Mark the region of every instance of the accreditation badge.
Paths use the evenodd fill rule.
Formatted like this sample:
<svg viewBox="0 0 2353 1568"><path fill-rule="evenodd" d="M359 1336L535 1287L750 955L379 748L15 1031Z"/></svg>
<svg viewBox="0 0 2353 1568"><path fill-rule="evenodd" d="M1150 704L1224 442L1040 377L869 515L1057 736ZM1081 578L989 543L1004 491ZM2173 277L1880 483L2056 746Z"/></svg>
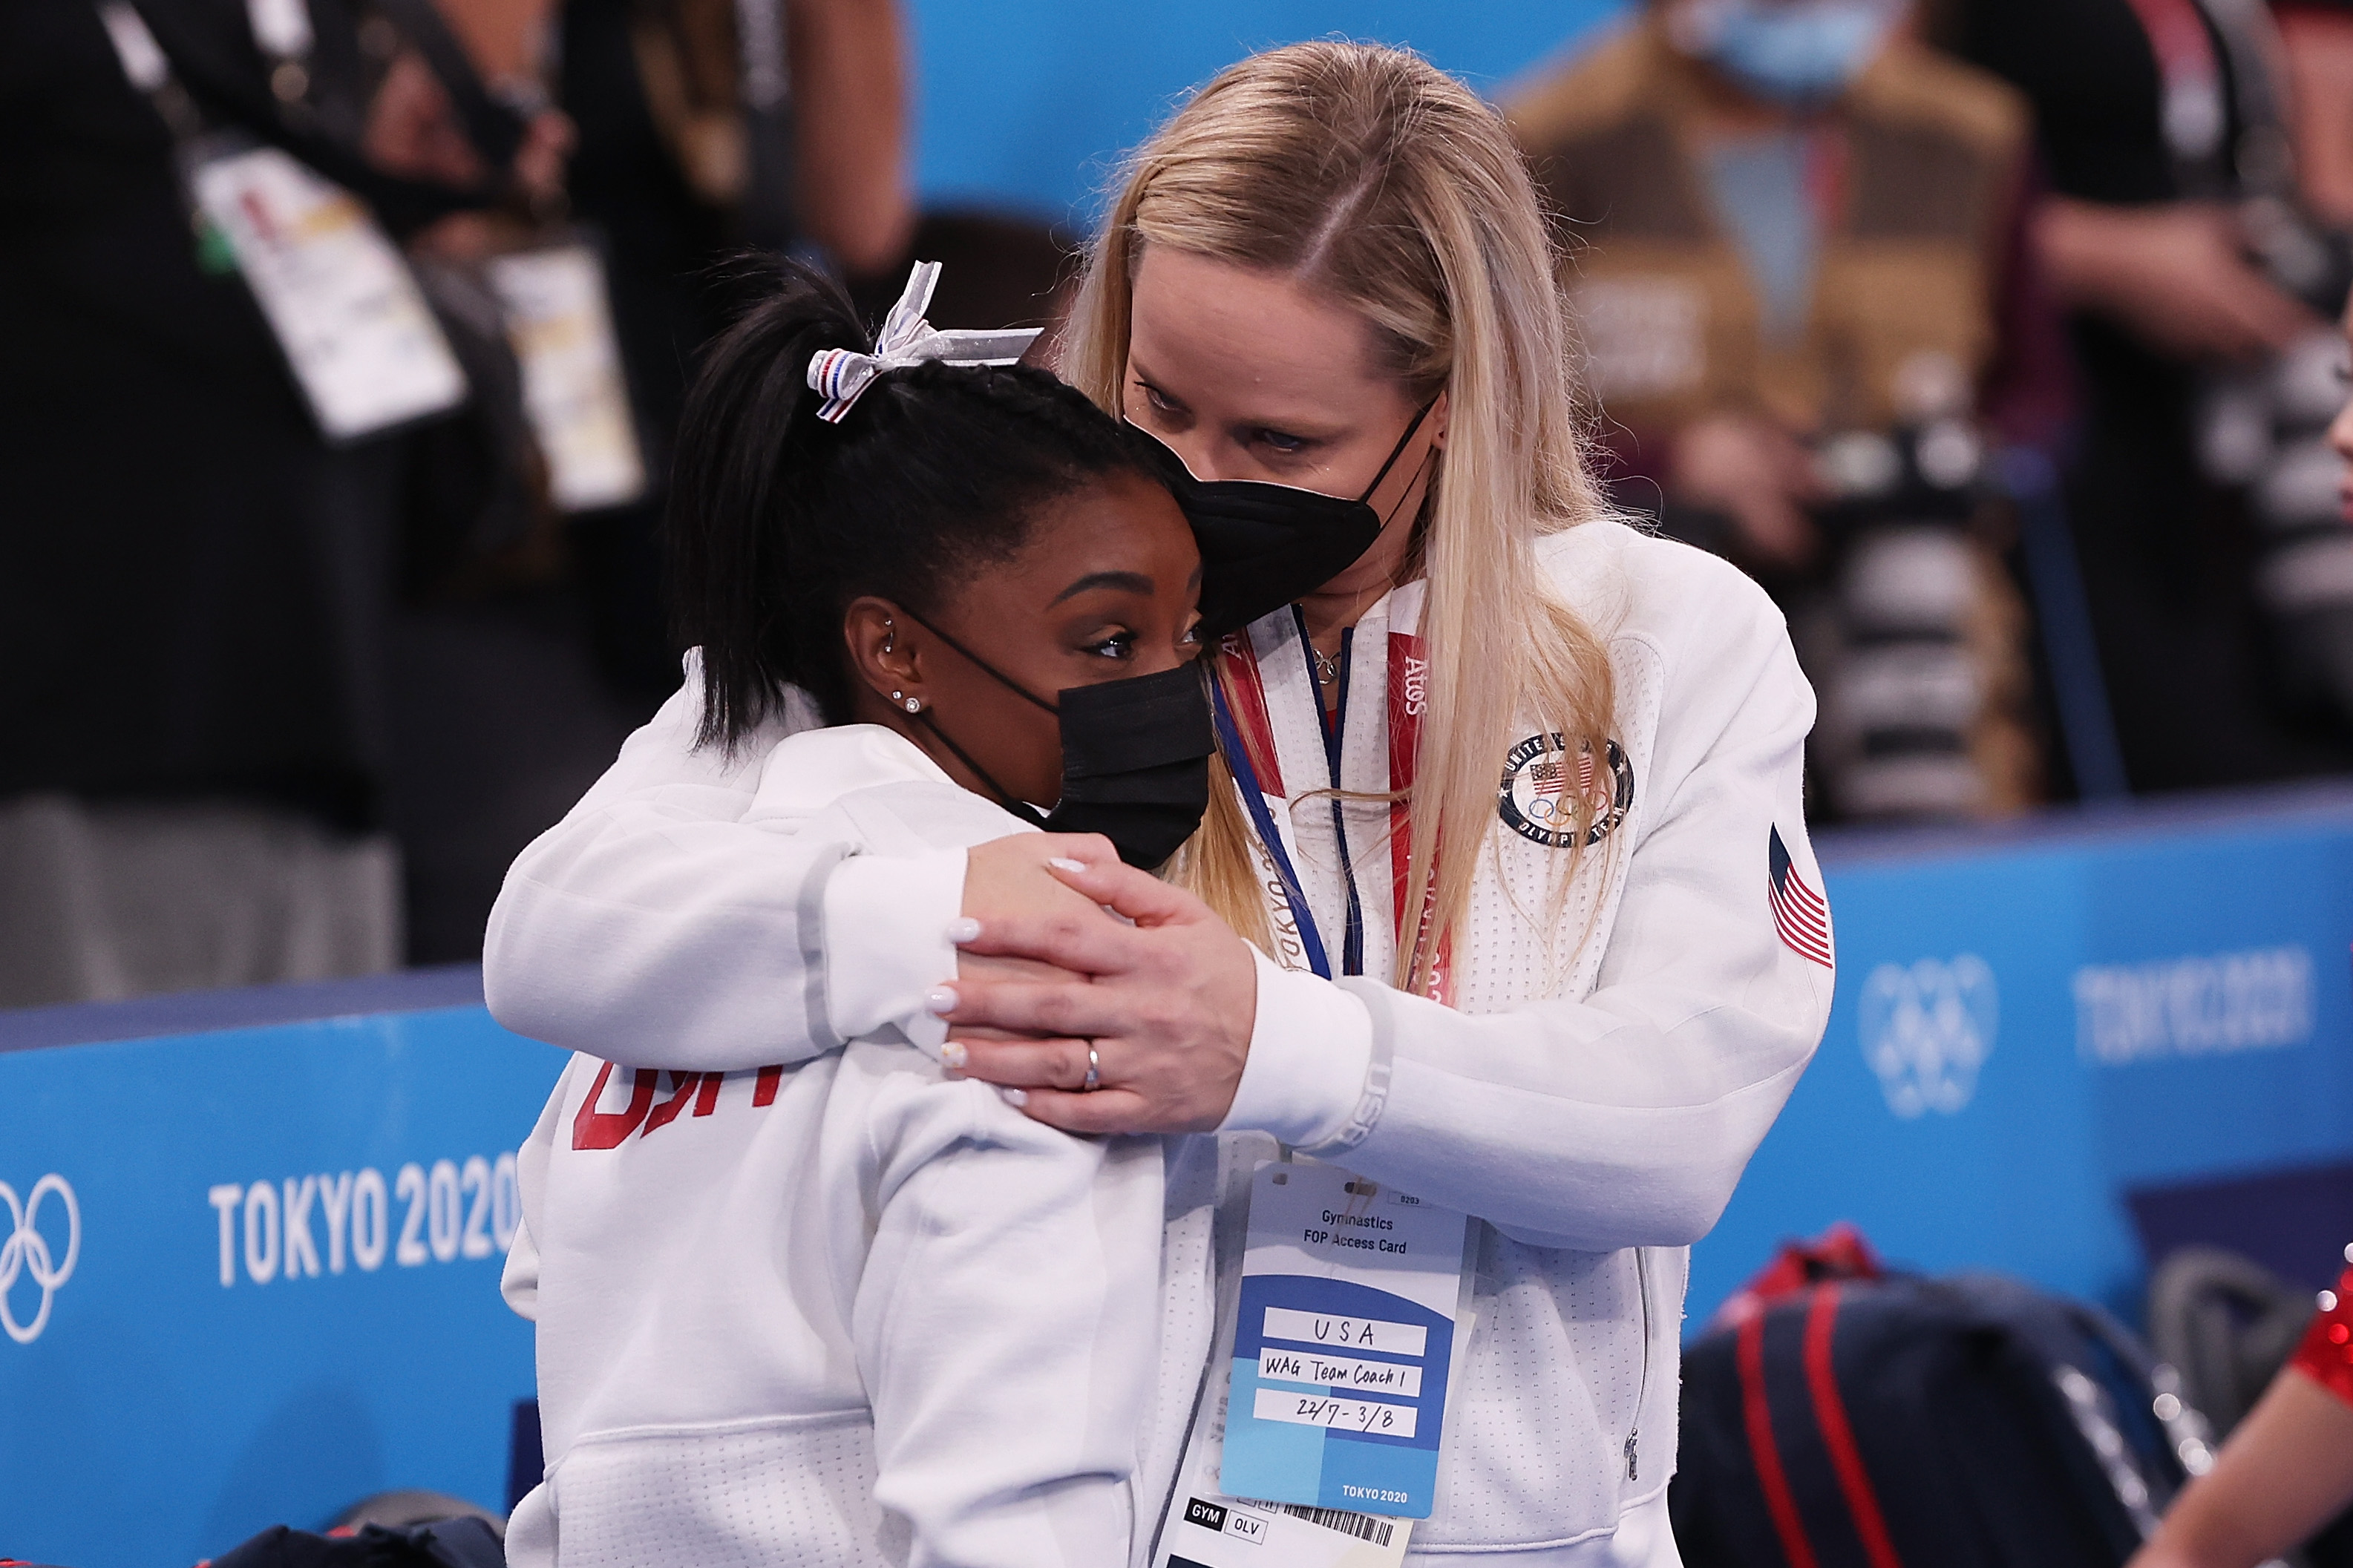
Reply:
<svg viewBox="0 0 2353 1568"><path fill-rule="evenodd" d="M349 442L459 405L469 394L465 376L400 254L359 200L278 148L265 146L221 153L195 162L189 178L202 216L226 239L324 436L332 443Z"/></svg>
<svg viewBox="0 0 2353 1568"><path fill-rule="evenodd" d="M1328 1164L1268 1162L1256 1171L1238 1305L1221 1326L1214 1361L1229 1369L1224 1391L1205 1395L1155 1557L1158 1568L1390 1568L1404 1558L1412 1521L1431 1513L1449 1385L1468 1331L1464 1216Z"/></svg>
<svg viewBox="0 0 2353 1568"><path fill-rule="evenodd" d="M605 271L596 249L576 240L500 256L488 263L489 279L504 311L508 338L521 367L524 411L548 465L551 496L559 510L575 512L625 505L643 498L648 478L628 397L626 382L611 318Z"/></svg>

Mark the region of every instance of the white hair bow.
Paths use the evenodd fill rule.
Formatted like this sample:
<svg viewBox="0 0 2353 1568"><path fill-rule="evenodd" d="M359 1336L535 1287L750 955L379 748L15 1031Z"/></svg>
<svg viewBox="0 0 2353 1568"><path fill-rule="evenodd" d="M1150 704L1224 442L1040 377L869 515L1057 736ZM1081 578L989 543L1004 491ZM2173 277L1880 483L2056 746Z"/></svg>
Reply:
<svg viewBox="0 0 2353 1568"><path fill-rule="evenodd" d="M942 268L940 262L916 262L902 296L886 317L871 354L835 347L819 351L811 358L807 375L808 386L825 395L818 417L838 424L871 384L884 372L934 360L960 365L1000 365L1015 363L1043 329L940 331L923 319Z"/></svg>

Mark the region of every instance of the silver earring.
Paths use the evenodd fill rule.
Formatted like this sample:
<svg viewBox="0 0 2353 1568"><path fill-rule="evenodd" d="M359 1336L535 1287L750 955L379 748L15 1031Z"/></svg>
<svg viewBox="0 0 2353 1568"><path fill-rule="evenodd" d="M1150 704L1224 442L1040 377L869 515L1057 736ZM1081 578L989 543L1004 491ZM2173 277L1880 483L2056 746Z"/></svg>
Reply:
<svg viewBox="0 0 2353 1568"><path fill-rule="evenodd" d="M922 700L918 698L910 697L905 699L903 704L905 710L911 714L919 712L922 708Z"/></svg>
<svg viewBox="0 0 2353 1568"><path fill-rule="evenodd" d="M902 691L894 689L892 694L892 700L895 701L899 701L902 700L904 695Z"/></svg>
<svg viewBox="0 0 2353 1568"><path fill-rule="evenodd" d="M890 619L885 618L886 637L881 651L887 653L893 651L895 644L895 623Z"/></svg>

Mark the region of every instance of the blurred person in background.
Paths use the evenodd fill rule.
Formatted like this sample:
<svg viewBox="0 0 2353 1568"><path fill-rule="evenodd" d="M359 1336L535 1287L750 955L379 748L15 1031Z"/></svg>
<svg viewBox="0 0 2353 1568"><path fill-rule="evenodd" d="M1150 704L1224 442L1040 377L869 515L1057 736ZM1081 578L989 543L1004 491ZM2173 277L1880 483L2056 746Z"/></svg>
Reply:
<svg viewBox="0 0 2353 1568"><path fill-rule="evenodd" d="M2353 713L2353 530L2336 508L2337 464L2320 437L2340 395L2328 320L2342 304L2348 275L2343 227L2353 216L2353 37L2341 7L2296 6L2277 31L2264 5L2192 0L1956 0L1936 30L1964 55L2015 84L2032 102L2049 191L2033 217L2034 249L2063 303L2082 386L2082 423L2065 475L2068 508L2126 773L2135 791L2224 784L2353 768L2343 718Z"/></svg>
<svg viewBox="0 0 2353 1568"><path fill-rule="evenodd" d="M1612 41L1514 97L1507 110L1571 233L1567 281L1576 293L1590 380L1620 467L1613 486L1623 503L1660 510L1665 530L1730 556L1776 593L1824 704L1810 755L1819 808L1849 817L1940 816L2014 812L2042 792L2023 605L2003 564L1999 515L1986 504L1989 440L2049 442L2067 397L2053 322L2038 307L2020 235L2029 174L2025 106L2002 84L1913 41L1904 0L1657 0Z"/></svg>
<svg viewBox="0 0 2353 1568"><path fill-rule="evenodd" d="M0 450L11 505L4 576L19 653L0 700L13 739L0 771L0 1005L380 971L399 963L471 960L506 861L568 803L649 701L677 684L649 551L682 366L708 330L706 271L724 252L753 242L820 249L851 269L892 261L910 225L898 13L889 0L812 0L744 8L753 47L740 49L730 6L486 0L438 11L431 0L212 0L142 12L69 4L10 16L0 87L7 254L10 431ZM402 250L466 383L461 407L397 427L328 441L218 231L193 222L193 172L222 135L280 148L346 193ZM607 276L627 385L622 414L648 479L621 505L563 504L496 269L502 256L584 243ZM124 15L158 59L158 81L134 81L112 31ZM551 105L562 96L581 108L581 130ZM606 679L584 654L585 618Z"/></svg>
<svg viewBox="0 0 2353 1568"><path fill-rule="evenodd" d="M2320 1292L2318 1309L2292 1357L2222 1447L2211 1470L2187 1486L2127 1568L2254 1568L2287 1555L2353 1502L2353 1267L2348 1267L2334 1290ZM2333 437L2337 451L2353 462L2353 409L2338 419ZM2353 489L2344 496L2348 520L2353 520Z"/></svg>
<svg viewBox="0 0 2353 1568"><path fill-rule="evenodd" d="M905 23L896 0L499 0L469 11L513 13L530 19L472 28L490 37L487 55L522 69L527 39L554 36L552 89L580 133L568 180L572 212L603 237L618 335L655 486L639 502L575 519L572 529L603 669L636 703L658 703L680 684L679 651L663 619L657 540L670 440L684 400L687 368L738 304L722 258L745 247L816 258L845 281L865 319L880 321L916 258L944 263L939 317L983 329L1051 324L1059 316L1073 249L1043 224L982 209L917 214L911 175L912 112ZM1039 363L1051 350L1051 331L1029 357Z"/></svg>
<svg viewBox="0 0 2353 1568"><path fill-rule="evenodd" d="M678 653L663 618L655 545L687 366L724 317L735 289L725 258L744 250L794 250L853 276L895 262L912 224L902 26L892 0L468 0L448 5L447 21L488 92L506 101L558 106L574 139L563 187L528 214L447 219L411 242L420 277L436 291L482 301L506 257L572 253L599 274L613 360L626 391L617 447L629 447L624 482L555 489L522 546L445 577L398 621L394 819L404 850L410 962L473 962L505 866L585 788L621 738L680 682ZM414 71L407 136L377 139L373 151L418 177L466 180L482 162L435 75ZM427 468L427 478L465 468L448 461Z"/></svg>
<svg viewBox="0 0 2353 1568"><path fill-rule="evenodd" d="M23 5L0 13L0 336L8 351L0 389L0 636L7 638L0 709L0 1005L380 971L400 959L397 856L383 830L386 743L384 639L396 577L407 441L391 426L327 440L317 395L259 304L218 223L196 216L192 189L236 147L273 148L290 180L327 197L320 223L366 250L371 232L412 236L459 209L530 202L557 178L564 132L554 120L509 112L500 155L464 183L397 177L369 158L370 141L399 140L400 91L378 95L397 49L370 50L359 17L324 0L314 9L214 1L174 6ZM311 320L310 336L333 338L349 321ZM411 347L434 341L421 317Z"/></svg>
<svg viewBox="0 0 2353 1568"><path fill-rule="evenodd" d="M902 20L895 0L499 0L502 5L542 13L554 40L553 89L580 132L569 181L573 212L604 236L618 339L657 485L639 503L577 520L574 530L605 670L635 699L650 705L678 688L681 668L662 614L657 534L670 444L696 353L726 321L733 300L712 265L741 247L813 255L849 280L901 277L915 219L909 157L909 70Z"/></svg>
<svg viewBox="0 0 2353 1568"><path fill-rule="evenodd" d="M2272 7L2281 39L2288 121L2299 194L2315 217L2340 231L2353 227L2353 6L2341 0L2292 0Z"/></svg>

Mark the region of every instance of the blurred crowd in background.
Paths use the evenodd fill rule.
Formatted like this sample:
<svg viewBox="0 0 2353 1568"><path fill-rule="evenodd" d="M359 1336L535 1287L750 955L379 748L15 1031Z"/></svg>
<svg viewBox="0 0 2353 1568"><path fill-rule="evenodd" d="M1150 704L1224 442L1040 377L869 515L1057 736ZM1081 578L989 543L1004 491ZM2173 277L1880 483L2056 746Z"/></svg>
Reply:
<svg viewBox="0 0 2353 1568"><path fill-rule="evenodd" d="M920 28L890 0L28 0L0 12L0 1005L24 1005L472 960L505 866L574 802L680 678L662 609L659 537L669 441L698 348L739 304L744 252L786 250L828 265L878 316L915 258L946 263L931 318L945 327L1053 326L1074 277L1086 215L919 203L912 153ZM1784 606L1821 700L1809 809L1831 824L1985 820L2056 804L2353 773L2353 526L2325 429L2347 396L2342 315L2353 277L2353 5L2230 0L1863 0L1798 5L1804 26L1757 26L1781 0L1651 0L1560 46L1491 89L1556 208L1602 466L1620 506L1750 571ZM1010 47L1048 16L989 6Z"/></svg>

